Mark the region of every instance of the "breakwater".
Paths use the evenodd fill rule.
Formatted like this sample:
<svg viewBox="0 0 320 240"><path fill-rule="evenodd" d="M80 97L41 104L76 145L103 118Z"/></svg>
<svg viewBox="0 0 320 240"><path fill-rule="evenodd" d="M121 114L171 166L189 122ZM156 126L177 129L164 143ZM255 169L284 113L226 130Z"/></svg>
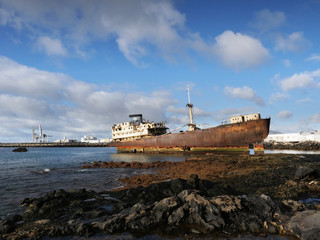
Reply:
<svg viewBox="0 0 320 240"><path fill-rule="evenodd" d="M108 145L108 143L91 143L77 142L61 143L49 142L46 142L42 143L0 143L0 147L107 147Z"/></svg>

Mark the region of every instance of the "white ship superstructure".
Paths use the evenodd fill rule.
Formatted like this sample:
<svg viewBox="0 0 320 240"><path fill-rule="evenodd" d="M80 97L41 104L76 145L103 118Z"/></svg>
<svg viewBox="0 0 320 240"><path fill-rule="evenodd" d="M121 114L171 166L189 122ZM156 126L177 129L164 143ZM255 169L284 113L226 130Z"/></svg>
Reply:
<svg viewBox="0 0 320 240"><path fill-rule="evenodd" d="M239 115L241 116L231 117L230 119L230 123L239 123L248 121L253 120L257 120L261 119L260 113L255 113L255 114Z"/></svg>
<svg viewBox="0 0 320 240"><path fill-rule="evenodd" d="M112 127L112 140L115 141L128 141L145 137L161 135L166 133L167 127L165 126L165 122L151 122L143 120L142 115L143 114L132 114L134 115L129 115L129 116L132 120L128 122L118 123L120 124L114 124Z"/></svg>

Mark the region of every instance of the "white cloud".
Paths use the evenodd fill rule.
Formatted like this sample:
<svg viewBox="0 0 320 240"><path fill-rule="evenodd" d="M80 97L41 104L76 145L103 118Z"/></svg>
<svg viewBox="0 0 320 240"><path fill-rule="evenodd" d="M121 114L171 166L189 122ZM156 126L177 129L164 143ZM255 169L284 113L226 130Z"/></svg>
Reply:
<svg viewBox="0 0 320 240"><path fill-rule="evenodd" d="M273 12L268 9L264 9L262 10L254 13L254 18L252 22L249 25L264 32L281 26L285 23L286 19L285 13L280 11L275 11Z"/></svg>
<svg viewBox="0 0 320 240"><path fill-rule="evenodd" d="M295 32L286 37L284 37L280 35L276 38L276 43L275 50L278 51L289 52L287 51L297 52L301 52L305 50L309 47L311 43L303 37L303 32Z"/></svg>
<svg viewBox="0 0 320 240"><path fill-rule="evenodd" d="M305 59L308 61L312 61L319 62L320 60L320 55L313 54L313 56L312 54L309 58Z"/></svg>
<svg viewBox="0 0 320 240"><path fill-rule="evenodd" d="M288 94L277 92L276 93L272 93L270 97L270 102L272 103L277 102L281 100L287 99L288 98Z"/></svg>
<svg viewBox="0 0 320 240"><path fill-rule="evenodd" d="M266 62L269 57L269 53L257 39L243 34L227 31L216 37L216 43L208 43L196 32L192 32L186 25L186 18L184 14L175 9L171 1L143 0L119 1L102 1L98 0L86 1L79 1L73 0L67 1L59 0L47 2L36 0L25 1L19 0L15 1L2 1L1 23L4 25L13 26L13 22L20 23L20 28L27 29L28 37L23 41L36 41L38 48L50 56L65 56L74 53L84 57L92 50L92 41L115 41L120 51L132 64L142 67L148 66L148 57L157 55L169 62L175 62L179 59L190 59L188 52L191 50L211 58L215 57L226 66L236 70L256 67ZM65 47L62 43L68 43Z"/></svg>
<svg viewBox="0 0 320 240"><path fill-rule="evenodd" d="M180 107L178 108L174 105L169 105L166 109L167 112L179 115L185 115L189 116L188 112L188 108L186 107L184 108ZM199 108L195 107L194 106L193 111L192 109L194 115L201 117L205 117L210 116L210 113L207 112Z"/></svg>
<svg viewBox="0 0 320 240"><path fill-rule="evenodd" d="M115 40L118 45L119 49L129 61L136 65L144 65L142 59L148 54L155 54L150 49L157 50L156 54L160 55L166 59L175 58L175 56L185 50L180 29L184 28L185 20L185 16L174 8L170 1L149 1L143 0L119 1L102 1L98 0L86 1L78 1L74 0L66 1L61 0L46 2L39 0L31 0L27 2L19 0L15 1L3 2L2 5L6 8L5 12L11 12L12 18L16 19L21 18L23 23L22 27L32 29L32 33L38 37L46 35L49 39L40 39L40 44L45 52L49 55L65 55L66 50L62 46L61 41L70 43L69 46L73 45L72 50L79 52L83 55L84 51L80 48L85 48L92 42L96 40ZM2 14L2 24L8 24L8 18ZM30 39L35 39L32 35Z"/></svg>
<svg viewBox="0 0 320 240"><path fill-rule="evenodd" d="M217 121L221 122L222 121L229 120L229 118L233 116L237 116L243 114L247 114L252 113L257 111L254 108L250 107L242 107L240 108L228 108L215 112L212 113L212 117Z"/></svg>
<svg viewBox="0 0 320 240"><path fill-rule="evenodd" d="M316 113L315 114L309 117L309 121L312 123L317 123L315 124L320 123L320 114Z"/></svg>
<svg viewBox="0 0 320 240"><path fill-rule="evenodd" d="M273 120L275 121L271 121L270 132L279 133L295 133L303 131L310 131L310 128L307 123L303 121L299 121L298 123L294 123L290 121L277 121Z"/></svg>
<svg viewBox="0 0 320 240"><path fill-rule="evenodd" d="M65 136L72 137L78 136L79 139L83 134L94 134L102 137L106 137L111 125L118 122L126 121L130 113L142 113L146 119L157 121L165 120L172 121L166 115L166 109L170 106L175 106L177 102L169 91L155 91L147 94L142 92L127 94L115 91L98 90L99 86L75 80L63 74L47 72L25 66L4 57L0 57L0 118L1 122L0 131L0 136L16 136L22 132L27 132L25 136L21 141L29 141L31 138L31 128L36 126L40 121L47 133L57 138ZM178 115L174 113L170 113L173 118ZM197 110L197 114L202 112Z"/></svg>
<svg viewBox="0 0 320 240"><path fill-rule="evenodd" d="M36 127L40 121L45 133L53 136L52 140L66 136L69 138L79 138L86 134L96 135L100 137L110 136L110 127L115 123L126 121L128 120L128 115L134 113L142 113L145 119L156 121L167 121L167 125L172 129L189 122L187 108L177 108L178 102L170 91L155 91L150 93L134 92L127 94L123 92L106 90L100 86L95 85L76 80L66 75L57 73L52 73L25 66L11 60L5 57L0 57L0 119L1 123L0 130L1 141L31 141L31 128ZM201 119L208 117L211 113L206 113L202 109L194 108L194 114L198 124Z"/></svg>
<svg viewBox="0 0 320 240"><path fill-rule="evenodd" d="M306 98L300 99L296 102L299 103L311 103L314 101L310 98L308 97Z"/></svg>
<svg viewBox="0 0 320 240"><path fill-rule="evenodd" d="M311 88L319 88L320 86L320 69L315 71L311 72L306 71L301 73L295 74L290 77L280 80L279 83L280 86L283 91L289 91L294 89Z"/></svg>
<svg viewBox="0 0 320 240"><path fill-rule="evenodd" d="M268 60L269 56L268 49L264 48L260 41L247 35L244 35L240 33L234 33L231 31L226 31L215 38L216 42L213 47L213 52L216 57L226 66L231 68L237 70L256 67L264 63Z"/></svg>
<svg viewBox="0 0 320 240"><path fill-rule="evenodd" d="M177 107L174 105L168 105L165 110L168 114L167 115L169 123L170 121L170 126L171 130L182 126L190 122L189 114L188 109L187 107ZM193 111L193 121L197 123L197 124L204 123L202 122L207 120L205 120L208 116L211 120L212 113L203 110L197 107L194 107L192 111Z"/></svg>
<svg viewBox="0 0 320 240"><path fill-rule="evenodd" d="M23 65L17 63L5 57L0 56L0 92L16 95L20 95L35 98L41 98L58 99L62 98L62 93L58 89L64 88L64 83L67 83L70 78L63 74L51 73L33 68L27 67Z"/></svg>
<svg viewBox="0 0 320 240"><path fill-rule="evenodd" d="M264 106L265 105L264 101L261 97L257 96L255 91L249 87L245 86L240 88L237 88L226 86L224 92L226 95L236 99L242 99L251 101L260 106Z"/></svg>
<svg viewBox="0 0 320 240"><path fill-rule="evenodd" d="M49 56L55 56L53 55L60 56L65 56L67 55L67 51L64 47L59 39L54 39L44 36L38 38L36 45L39 50L44 52Z"/></svg>
<svg viewBox="0 0 320 240"><path fill-rule="evenodd" d="M32 98L15 96L5 94L1 94L0 97L0 112L2 116L5 116L15 118L27 119L34 118L34 119L41 118L49 118L53 115L53 111L50 107L50 105L43 101L40 101Z"/></svg>
<svg viewBox="0 0 320 240"><path fill-rule="evenodd" d="M282 111L277 114L277 118L281 119L282 120L287 120L293 116L292 112L288 111L284 110L286 111Z"/></svg>

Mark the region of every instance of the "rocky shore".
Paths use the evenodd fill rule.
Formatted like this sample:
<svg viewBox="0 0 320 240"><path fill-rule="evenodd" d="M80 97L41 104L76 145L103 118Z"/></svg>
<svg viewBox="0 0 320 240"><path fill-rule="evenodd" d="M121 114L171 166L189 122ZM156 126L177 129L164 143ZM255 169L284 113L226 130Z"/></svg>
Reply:
<svg viewBox="0 0 320 240"><path fill-rule="evenodd" d="M290 142L286 143L282 142L266 142L263 144L265 149L278 149L295 150L308 151L313 150L320 151L320 142L312 141L303 141L299 142Z"/></svg>
<svg viewBox="0 0 320 240"><path fill-rule="evenodd" d="M110 236L114 234L129 233L138 238L143 236L156 234L165 238L200 239L209 237L213 239L239 237L249 233L260 237L276 235L285 236L289 239L319 239L320 233L320 206L316 199L320 197L320 155L285 155L279 154L258 156L242 155L216 155L191 158L185 161L179 162L131 163L112 163L96 162L82 167L88 168L95 167L112 167L155 168L155 174L144 175L123 179L127 184L126 188L103 192L96 192L83 189L65 190L61 189L52 191L41 197L32 199L26 198L22 202L26 209L22 215L16 215L0 221L0 227L1 239L36 239L66 236L82 236L88 238L95 235Z"/></svg>

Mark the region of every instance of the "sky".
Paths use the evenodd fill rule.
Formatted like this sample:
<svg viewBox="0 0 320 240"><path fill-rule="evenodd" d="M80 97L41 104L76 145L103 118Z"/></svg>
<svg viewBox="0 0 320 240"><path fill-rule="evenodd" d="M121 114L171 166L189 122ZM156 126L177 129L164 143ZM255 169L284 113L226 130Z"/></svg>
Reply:
<svg viewBox="0 0 320 240"><path fill-rule="evenodd" d="M216 126L233 116L260 112L262 117L271 117L271 133L279 132L286 133L320 130L320 29L320 0L217 0L213 1L169 0L160 1L146 0L0 0L0 142L28 142L32 140L32 127L37 129L40 122L44 133L51 136L50 142L65 137L78 140L85 135L103 138L111 137L111 125L127 121L129 114L141 113L149 121L164 121L171 130L189 122L186 104L188 100L186 89L190 84L191 102L194 106L194 121L199 125Z"/></svg>

